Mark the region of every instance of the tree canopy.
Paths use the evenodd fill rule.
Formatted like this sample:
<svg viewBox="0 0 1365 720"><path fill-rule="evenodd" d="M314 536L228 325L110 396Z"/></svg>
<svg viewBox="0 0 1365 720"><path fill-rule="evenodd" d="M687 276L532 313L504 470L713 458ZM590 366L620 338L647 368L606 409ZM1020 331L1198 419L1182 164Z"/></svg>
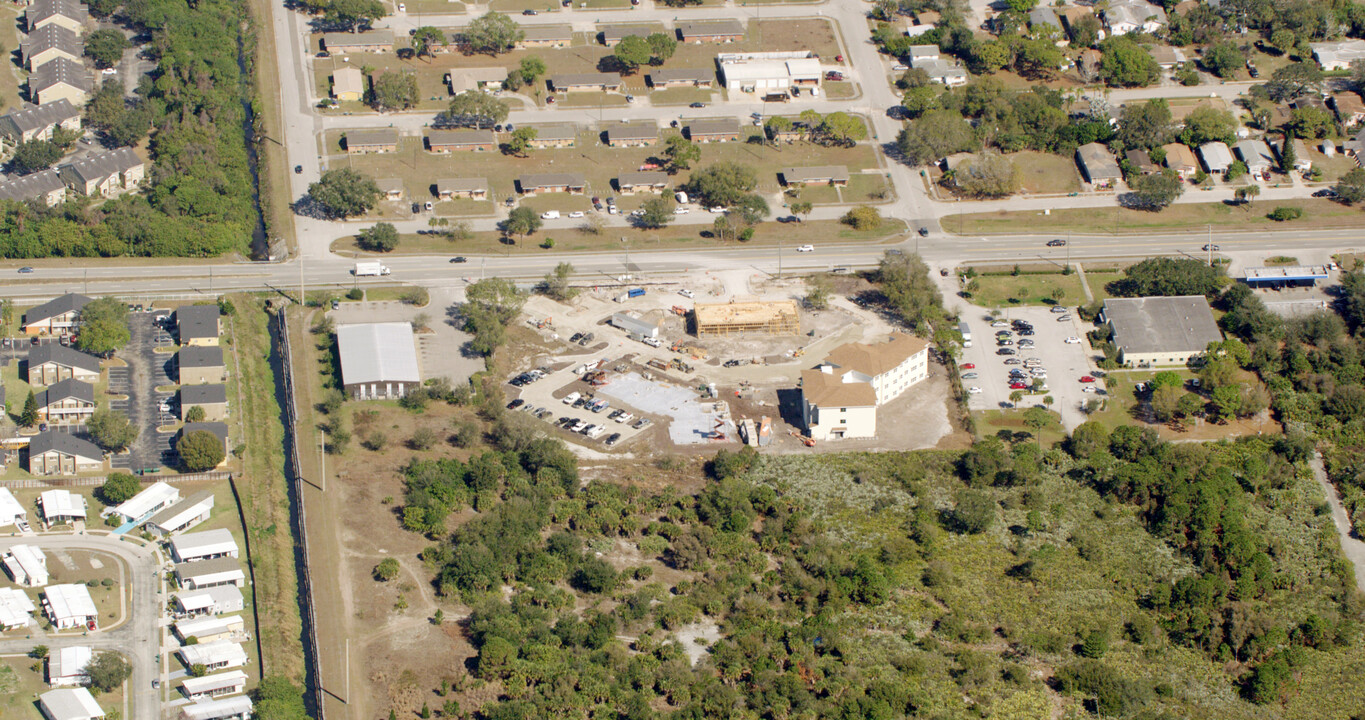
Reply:
<svg viewBox="0 0 1365 720"><path fill-rule="evenodd" d="M1124 270L1124 277L1109 284L1108 289L1112 294L1123 297L1202 295L1216 296L1227 280L1221 267L1211 267L1199 260L1187 258L1156 257L1147 259L1130 266Z"/></svg>
<svg viewBox="0 0 1365 720"><path fill-rule="evenodd" d="M76 345L79 349L92 354L104 356L111 354L125 346L129 342L131 335L128 324L128 313L126 304L117 298L107 297L96 299L85 305L78 314L80 330L76 340Z"/></svg>
<svg viewBox="0 0 1365 720"><path fill-rule="evenodd" d="M341 168L325 172L320 179L309 186L309 196L328 217L342 219L364 214L376 206L381 195L381 191L373 179L350 168Z"/></svg>
<svg viewBox="0 0 1365 720"><path fill-rule="evenodd" d="M466 291L466 302L460 306L459 315L465 320L465 330L475 336L471 341L471 348L480 354L489 355L504 341L506 327L516 318L527 298L510 279L492 277L470 284Z"/></svg>
<svg viewBox="0 0 1365 720"><path fill-rule="evenodd" d="M486 93L476 92L468 92L456 96L450 103L447 110L440 115L439 119L442 124L460 126L465 126L483 129L492 127L505 121L510 111L510 105L506 102Z"/></svg>
<svg viewBox="0 0 1365 720"><path fill-rule="evenodd" d="M729 161L724 161L706 167L694 172L683 188L689 195L698 198L703 205L727 207L740 201L741 197L755 190L758 184L756 173L752 167Z"/></svg>
<svg viewBox="0 0 1365 720"><path fill-rule="evenodd" d="M86 427L95 443L107 452L121 452L129 447L137 438L140 432L138 427L130 422L125 414L108 408L98 408L88 419Z"/></svg>
<svg viewBox="0 0 1365 720"><path fill-rule="evenodd" d="M223 440L213 433L206 430L195 430L182 435L176 446L176 450L182 465L187 472L202 472L218 466L225 458L226 452Z"/></svg>
<svg viewBox="0 0 1365 720"><path fill-rule="evenodd" d="M524 36L524 30L506 14L490 11L484 15L470 21L464 30L465 41L470 49L477 53L495 55L512 49Z"/></svg>

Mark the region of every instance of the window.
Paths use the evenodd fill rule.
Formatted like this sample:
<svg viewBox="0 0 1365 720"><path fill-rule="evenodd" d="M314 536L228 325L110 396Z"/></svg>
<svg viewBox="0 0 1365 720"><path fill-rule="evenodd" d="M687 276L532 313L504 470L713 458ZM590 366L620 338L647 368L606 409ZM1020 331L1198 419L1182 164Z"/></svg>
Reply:
<svg viewBox="0 0 1365 720"><path fill-rule="evenodd" d="M845 413L847 412L847 408L841 408L840 411L841 413Z"/></svg>

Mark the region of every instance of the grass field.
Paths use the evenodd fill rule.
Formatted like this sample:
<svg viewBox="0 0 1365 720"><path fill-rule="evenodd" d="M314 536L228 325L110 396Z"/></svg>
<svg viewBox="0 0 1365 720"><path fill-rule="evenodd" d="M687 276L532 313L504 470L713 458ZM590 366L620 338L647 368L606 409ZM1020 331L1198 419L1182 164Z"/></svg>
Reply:
<svg viewBox="0 0 1365 720"><path fill-rule="evenodd" d="M1118 207L1106 208L1060 209L1046 216L1040 212L1000 212L967 214L943 218L942 226L946 231L965 235L986 234L1017 234L1025 227L1028 232L1108 234L1121 235L1204 229L1207 225L1219 230L1272 230L1283 231L1359 227L1365 224L1365 217L1360 210L1324 199L1304 199L1278 202L1264 201L1253 202L1250 207L1228 205L1221 203L1193 203L1172 205L1163 211L1155 213ZM1278 223L1267 218L1267 213L1280 205L1304 210L1302 219Z"/></svg>
<svg viewBox="0 0 1365 720"><path fill-rule="evenodd" d="M1055 304L1074 305L1086 303L1080 279L1078 274L1066 275L1055 273L1049 274L994 275L980 275L973 279L979 288L972 295L972 303L984 307L1006 307L1018 305L1051 305ZM1054 296L1054 292L1061 290L1061 296Z"/></svg>
<svg viewBox="0 0 1365 720"><path fill-rule="evenodd" d="M1070 158L1053 154L1034 152L1019 152L1010 156L1014 163L1020 191L1037 194L1065 193L1081 191L1082 187L1080 176L1074 161Z"/></svg>
<svg viewBox="0 0 1365 720"><path fill-rule="evenodd" d="M249 0L249 9L253 19L255 48L253 80L259 100L256 104L261 134L268 138L283 138L282 105L277 75L274 71L278 51L274 44L274 34L269 31L270 6L266 0ZM261 211L267 234L271 238L282 239L291 245L295 242L289 177L291 172L284 144L277 142L256 143Z"/></svg>
<svg viewBox="0 0 1365 720"><path fill-rule="evenodd" d="M795 199L811 202L816 205L827 204L872 203L888 202L894 199L894 190L886 180L885 176L879 173L859 173L850 175L848 186L843 188L832 186L802 188Z"/></svg>
<svg viewBox="0 0 1365 720"><path fill-rule="evenodd" d="M1085 274L1087 283L1095 300L1101 301L1112 297L1105 287L1110 283L1123 277L1122 272L1114 272L1106 271L1092 272L1086 269Z"/></svg>
<svg viewBox="0 0 1365 720"><path fill-rule="evenodd" d="M0 109L6 112L19 108L22 102L19 92L20 79L23 74L20 68L14 64L12 51L6 57L5 67L0 72ZM11 51L19 48L17 24L22 13L19 5L7 5L0 12L0 46Z"/></svg>

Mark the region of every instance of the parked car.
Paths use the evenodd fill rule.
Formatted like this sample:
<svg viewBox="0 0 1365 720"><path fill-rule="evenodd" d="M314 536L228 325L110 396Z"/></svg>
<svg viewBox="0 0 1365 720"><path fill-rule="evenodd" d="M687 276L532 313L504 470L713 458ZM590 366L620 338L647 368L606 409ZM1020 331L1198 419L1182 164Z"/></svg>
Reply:
<svg viewBox="0 0 1365 720"><path fill-rule="evenodd" d="M296 165L295 169L295 173L300 175L303 171L303 166L301 165Z"/></svg>
<svg viewBox="0 0 1365 720"><path fill-rule="evenodd" d="M967 389L968 394L980 394L982 391L980 387L972 386Z"/></svg>
<svg viewBox="0 0 1365 720"><path fill-rule="evenodd" d="M679 295L690 299L694 298L694 294L691 290L687 289L680 289L678 292Z"/></svg>
<svg viewBox="0 0 1365 720"><path fill-rule="evenodd" d="M638 430L643 428L649 425L652 421L648 418L641 418L631 425L631 427Z"/></svg>
<svg viewBox="0 0 1365 720"><path fill-rule="evenodd" d="M1080 382L1085 383L1091 383L1095 382L1095 378L1089 375L1085 375L1080 378Z"/></svg>
<svg viewBox="0 0 1365 720"><path fill-rule="evenodd" d="M1057 317L1057 322L1068 322L1073 318L1068 314L1066 315L1061 315Z"/></svg>
<svg viewBox="0 0 1365 720"><path fill-rule="evenodd" d="M997 350L997 355L1016 355L1016 350L1009 348L1001 348Z"/></svg>
<svg viewBox="0 0 1365 720"><path fill-rule="evenodd" d="M614 446L620 441L621 437L621 433L614 433L606 439L605 444L607 446Z"/></svg>
<svg viewBox="0 0 1365 720"><path fill-rule="evenodd" d="M961 369L965 369L969 370L977 368L974 363L964 363L959 366Z"/></svg>
<svg viewBox="0 0 1365 720"><path fill-rule="evenodd" d="M1061 247L1066 245L1067 241L1063 239L1054 239L1047 242L1046 245L1049 247Z"/></svg>
<svg viewBox="0 0 1365 720"><path fill-rule="evenodd" d="M1027 389L1028 385L1024 383L1020 382L1013 382L1015 383L1010 383L1009 388L1015 390Z"/></svg>
<svg viewBox="0 0 1365 720"><path fill-rule="evenodd" d="M1068 312L1067 308L1063 306L1053 306L1049 311L1055 314Z"/></svg>
<svg viewBox="0 0 1365 720"><path fill-rule="evenodd" d="M1015 358L1009 358L1004 361L1004 365L1018 365L1022 363L1021 359Z"/></svg>
<svg viewBox="0 0 1365 720"><path fill-rule="evenodd" d="M518 408L523 405L525 401L519 398L513 400L507 405L507 409L514 410Z"/></svg>
<svg viewBox="0 0 1365 720"><path fill-rule="evenodd" d="M1081 343L1081 339L1078 337L1072 336L1067 338L1063 341L1067 344L1077 344Z"/></svg>
<svg viewBox="0 0 1365 720"><path fill-rule="evenodd" d="M702 102L694 102L689 105L690 108L700 109L701 108L705 108L706 104Z"/></svg>
<svg viewBox="0 0 1365 720"><path fill-rule="evenodd" d="M978 373L972 372L962 374L962 379L978 379Z"/></svg>
<svg viewBox="0 0 1365 720"><path fill-rule="evenodd" d="M538 11L531 9L526 9L521 13L525 16L534 16L538 15Z"/></svg>
<svg viewBox="0 0 1365 720"><path fill-rule="evenodd" d="M998 320L991 323L991 327L1009 327L1010 323L1002 320Z"/></svg>

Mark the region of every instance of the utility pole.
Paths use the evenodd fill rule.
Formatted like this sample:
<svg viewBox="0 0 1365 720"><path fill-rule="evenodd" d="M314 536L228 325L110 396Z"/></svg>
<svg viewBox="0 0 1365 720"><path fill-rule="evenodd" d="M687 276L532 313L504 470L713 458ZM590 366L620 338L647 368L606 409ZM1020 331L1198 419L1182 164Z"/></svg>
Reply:
<svg viewBox="0 0 1365 720"><path fill-rule="evenodd" d="M781 235L778 238L778 268L777 277L780 281L782 277L783 267L782 244Z"/></svg>
<svg viewBox="0 0 1365 720"><path fill-rule="evenodd" d="M325 465L325 430L320 430L319 460L320 464L321 492L325 493L326 480Z"/></svg>
<svg viewBox="0 0 1365 720"><path fill-rule="evenodd" d="M300 284L300 304L306 307L306 291L304 279L304 257L300 251L299 258L299 264L300 274L299 278Z"/></svg>
<svg viewBox="0 0 1365 720"><path fill-rule="evenodd" d="M1206 226L1206 259L1207 264L1211 267L1212 263L1211 255L1213 246L1211 240L1211 223Z"/></svg>
<svg viewBox="0 0 1365 720"><path fill-rule="evenodd" d="M350 657L349 652L349 639L347 637L345 647L345 704L349 706L350 693L349 688L350 675L349 662Z"/></svg>

